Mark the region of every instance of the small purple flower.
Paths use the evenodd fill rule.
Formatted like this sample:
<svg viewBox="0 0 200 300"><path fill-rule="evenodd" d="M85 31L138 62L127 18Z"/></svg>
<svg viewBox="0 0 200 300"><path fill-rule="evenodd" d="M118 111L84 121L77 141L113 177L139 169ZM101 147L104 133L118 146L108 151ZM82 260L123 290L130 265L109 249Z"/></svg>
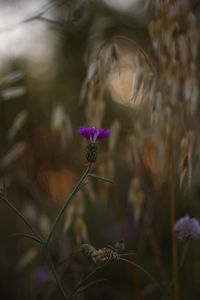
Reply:
<svg viewBox="0 0 200 300"><path fill-rule="evenodd" d="M89 127L87 128L82 126L78 129L78 133L85 137L91 143L98 143L99 141L100 140L108 136L110 132L109 128L108 130L101 129L103 128L98 129L95 127Z"/></svg>
<svg viewBox="0 0 200 300"><path fill-rule="evenodd" d="M195 218L188 215L186 215L178 220L175 225L174 228L174 229L177 233L177 238L181 240L185 239L186 238L191 237L196 240L200 239L200 222Z"/></svg>

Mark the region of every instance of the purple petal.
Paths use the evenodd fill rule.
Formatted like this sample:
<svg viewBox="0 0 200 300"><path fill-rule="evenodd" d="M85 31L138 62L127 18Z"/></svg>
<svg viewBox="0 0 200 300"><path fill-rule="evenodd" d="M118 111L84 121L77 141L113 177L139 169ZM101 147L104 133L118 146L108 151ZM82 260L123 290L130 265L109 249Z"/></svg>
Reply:
<svg viewBox="0 0 200 300"><path fill-rule="evenodd" d="M82 127L81 126L78 130L79 135L80 134L89 140L90 140L90 128Z"/></svg>
<svg viewBox="0 0 200 300"><path fill-rule="evenodd" d="M200 239L200 222L195 218L188 215L186 215L178 220L175 225L174 229L177 233L177 235L178 239L182 239L181 240L186 238L191 237L194 239Z"/></svg>
<svg viewBox="0 0 200 300"><path fill-rule="evenodd" d="M110 132L109 128L108 130L101 129L100 127L98 137L97 136L97 141L98 141L108 136Z"/></svg>
<svg viewBox="0 0 200 300"><path fill-rule="evenodd" d="M92 143L95 143L104 138L108 136L110 132L110 130L105 130L101 128L99 130L95 127L89 127L87 128L83 126L82 126L78 129L78 133L85 137L86 138Z"/></svg>

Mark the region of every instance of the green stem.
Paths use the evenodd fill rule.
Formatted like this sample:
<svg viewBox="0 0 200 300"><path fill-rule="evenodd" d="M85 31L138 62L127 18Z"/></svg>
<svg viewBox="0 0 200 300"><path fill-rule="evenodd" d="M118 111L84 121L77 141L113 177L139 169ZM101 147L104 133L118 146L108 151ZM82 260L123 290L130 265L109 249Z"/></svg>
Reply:
<svg viewBox="0 0 200 300"><path fill-rule="evenodd" d="M174 300L179 300L179 293L178 274L177 254L176 234L174 230L175 222L175 211L176 207L175 198L175 189L174 170L174 163L173 144L172 133L170 133L168 140L169 163L169 178L170 198L170 206L171 226L171 230L172 250L173 270L173 278L176 278L173 282L174 292Z"/></svg>
<svg viewBox="0 0 200 300"><path fill-rule="evenodd" d="M47 246L49 242L59 221L66 208L69 204L73 198L80 189L80 187L82 183L88 174L91 168L92 164L91 162L82 176L79 182L76 186L71 194L68 198L59 212L51 228L47 238L46 240L46 244Z"/></svg>
<svg viewBox="0 0 200 300"><path fill-rule="evenodd" d="M178 268L177 277L185 260L186 255L189 247L190 240L189 240L185 243L181 258L179 267ZM174 277L169 283L165 291L162 299L164 300L168 293L168 292L176 279L176 277Z"/></svg>
<svg viewBox="0 0 200 300"><path fill-rule="evenodd" d="M40 236L36 231L29 223L25 218L21 212L10 202L9 201L7 198L6 194L3 198L3 196L0 196L1 199L16 213L23 221L32 232L37 238L38 239L42 242L43 242L43 238L41 237Z"/></svg>
<svg viewBox="0 0 200 300"><path fill-rule="evenodd" d="M55 279L58 287L59 287L60 290L63 295L64 299L68 300L67 299L69 298L66 295L62 285L56 272L51 256L48 248L46 244L45 248L45 252L50 266Z"/></svg>

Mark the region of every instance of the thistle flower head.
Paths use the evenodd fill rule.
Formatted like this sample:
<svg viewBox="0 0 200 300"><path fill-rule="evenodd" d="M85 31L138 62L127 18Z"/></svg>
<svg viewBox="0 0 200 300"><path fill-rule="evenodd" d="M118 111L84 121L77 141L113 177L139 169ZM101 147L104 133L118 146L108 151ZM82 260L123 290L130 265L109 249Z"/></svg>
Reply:
<svg viewBox="0 0 200 300"><path fill-rule="evenodd" d="M85 127L81 126L78 130L78 133L85 137L90 143L95 143L93 144L100 142L98 141L108 136L110 132L109 128L108 130L101 129L103 128L98 129L95 127Z"/></svg>
<svg viewBox="0 0 200 300"><path fill-rule="evenodd" d="M177 238L181 240L185 239L186 238L191 237L196 240L200 239L200 222L195 218L188 215L186 215L178 220L175 225L174 228L174 229L177 233Z"/></svg>
<svg viewBox="0 0 200 300"><path fill-rule="evenodd" d="M98 250L97 249L96 255L94 257L97 262L112 261L114 261L119 260L120 256L115 252L112 250L108 248L102 248Z"/></svg>
<svg viewBox="0 0 200 300"><path fill-rule="evenodd" d="M111 261L118 260L120 257L117 253L112 250L108 248L103 248L96 250L92 245L88 244L82 244L80 248L80 250L82 253L84 255L92 259L95 263L98 262Z"/></svg>
<svg viewBox="0 0 200 300"><path fill-rule="evenodd" d="M92 259L96 256L97 252L97 251L92 245L88 244L82 244L80 248L80 250L84 256L86 256L92 258Z"/></svg>

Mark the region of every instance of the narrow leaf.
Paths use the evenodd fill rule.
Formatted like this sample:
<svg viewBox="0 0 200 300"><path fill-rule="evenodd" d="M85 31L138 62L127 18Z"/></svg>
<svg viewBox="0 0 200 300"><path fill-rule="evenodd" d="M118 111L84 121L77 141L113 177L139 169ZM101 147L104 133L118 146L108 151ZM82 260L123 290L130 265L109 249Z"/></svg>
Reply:
<svg viewBox="0 0 200 300"><path fill-rule="evenodd" d="M41 243L43 242L34 236L29 234L19 233L13 233L8 235L10 236L8 237L23 237L31 239L40 243Z"/></svg>
<svg viewBox="0 0 200 300"><path fill-rule="evenodd" d="M127 256L136 255L136 253L135 253L123 253L118 255L121 257Z"/></svg>
<svg viewBox="0 0 200 300"><path fill-rule="evenodd" d="M115 183L110 180L97 175L92 173L88 173L88 176L93 177L98 179L109 183L113 184Z"/></svg>

